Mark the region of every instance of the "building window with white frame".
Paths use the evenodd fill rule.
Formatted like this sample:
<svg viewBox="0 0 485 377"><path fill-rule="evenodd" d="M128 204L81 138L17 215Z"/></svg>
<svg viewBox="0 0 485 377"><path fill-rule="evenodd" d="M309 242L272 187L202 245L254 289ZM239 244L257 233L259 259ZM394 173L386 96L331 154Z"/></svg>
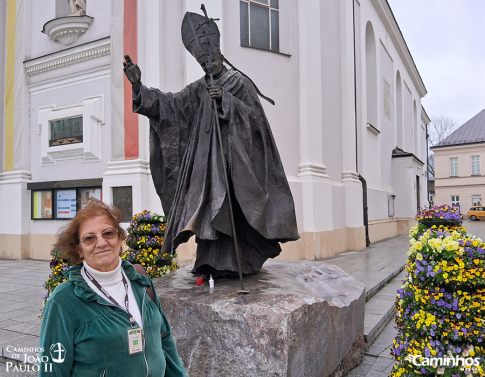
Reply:
<svg viewBox="0 0 485 377"><path fill-rule="evenodd" d="M279 0L240 0L240 38L242 46L250 47L279 52Z"/></svg>
<svg viewBox="0 0 485 377"><path fill-rule="evenodd" d="M480 156L471 156L471 167L472 175L480 175Z"/></svg>
<svg viewBox="0 0 485 377"><path fill-rule="evenodd" d="M481 206L482 204L482 199L481 195L472 195L472 206Z"/></svg>
<svg viewBox="0 0 485 377"><path fill-rule="evenodd" d="M41 137L41 166L56 165L58 160L78 158L82 158L84 162L90 162L101 161L102 144L101 133L101 127L104 123L104 96L101 94L95 96L82 98L82 103L59 107L55 105L50 105L38 108L38 121L39 127L38 132Z"/></svg>
<svg viewBox="0 0 485 377"><path fill-rule="evenodd" d="M453 196L451 196L451 204L452 206L459 205L459 196L457 195Z"/></svg>
<svg viewBox="0 0 485 377"><path fill-rule="evenodd" d="M450 176L458 176L458 158L456 157L454 158L450 158Z"/></svg>

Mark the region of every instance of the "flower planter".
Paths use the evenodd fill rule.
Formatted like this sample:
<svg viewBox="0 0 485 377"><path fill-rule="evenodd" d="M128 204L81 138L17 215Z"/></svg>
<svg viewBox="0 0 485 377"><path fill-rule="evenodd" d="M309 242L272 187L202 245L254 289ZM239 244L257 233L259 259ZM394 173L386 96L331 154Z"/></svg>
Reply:
<svg viewBox="0 0 485 377"><path fill-rule="evenodd" d="M391 377L440 376L449 377L481 376L485 375L482 368L485 360L485 322L481 322L485 315L485 244L479 239L472 238L461 225L460 213L447 206L441 206L420 212L417 217L418 224L410 230L411 247L408 253L409 257L406 266L409 275L400 290L396 301L398 334L395 340L391 353L398 362L391 373ZM455 365L460 357L473 365L468 366L462 364ZM434 212L438 218L429 218ZM439 218L442 216L452 217L445 219ZM419 354L423 358L415 359Z"/></svg>
<svg viewBox="0 0 485 377"><path fill-rule="evenodd" d="M134 263L142 264L150 277L156 278L164 275L179 267L172 261L177 255L165 254L161 253L166 224L165 217L146 210L142 212L134 215L127 230L128 235L125 243L127 250L122 254L122 258Z"/></svg>
<svg viewBox="0 0 485 377"><path fill-rule="evenodd" d="M431 228L433 225L438 226L442 225L443 226L454 226L461 225L462 222L458 220L451 220L431 219L423 219L419 221L419 223L427 227Z"/></svg>

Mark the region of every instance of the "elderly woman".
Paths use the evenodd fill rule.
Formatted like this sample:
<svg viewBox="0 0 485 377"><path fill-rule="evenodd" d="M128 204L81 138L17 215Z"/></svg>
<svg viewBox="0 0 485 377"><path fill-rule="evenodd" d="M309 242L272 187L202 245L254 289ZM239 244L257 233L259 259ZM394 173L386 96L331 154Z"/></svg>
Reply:
<svg viewBox="0 0 485 377"><path fill-rule="evenodd" d="M130 263L120 258L125 233L119 224L122 219L122 213L98 200L91 198L84 209L79 211L71 222L59 232L60 236L56 245L75 266L65 273L68 280L57 287L46 303L40 336L41 358L44 362L40 367L39 376L73 376L92 377L109 376L124 377L157 376L175 377L187 376L178 355L169 325L156 295L152 301L146 289L154 286L148 276L140 275Z"/></svg>

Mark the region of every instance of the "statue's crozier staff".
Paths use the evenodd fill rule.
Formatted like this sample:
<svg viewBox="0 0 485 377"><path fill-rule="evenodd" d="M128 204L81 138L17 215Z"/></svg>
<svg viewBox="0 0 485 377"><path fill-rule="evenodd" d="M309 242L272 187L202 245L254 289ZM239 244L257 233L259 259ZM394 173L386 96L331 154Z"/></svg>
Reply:
<svg viewBox="0 0 485 377"><path fill-rule="evenodd" d="M167 226L162 252L173 253L180 244L187 242L192 235L196 235L197 255L192 273L198 275L230 276L257 273L268 258L274 258L282 252L279 244L299 239L293 199L269 123L257 95L273 102L261 94L250 78L232 66L221 54L219 30L214 20L199 14L187 12L182 23L183 44L207 74L175 94L144 86L141 82L141 70L125 55L124 71L133 88L133 111L150 119L150 167L155 187L167 217ZM240 251L238 260L234 240L234 222L237 226L236 245ZM229 64L233 69L227 70L222 62Z"/></svg>
<svg viewBox="0 0 485 377"><path fill-rule="evenodd" d="M193 34L193 40L201 50L207 53L198 59L201 64L205 63L206 68L210 78L210 83L209 92L212 98L212 103L216 121L216 129L220 152L223 165L225 184L227 192L231 222L233 240L235 248L241 287L239 293L247 293L244 286L241 264L241 260L234 218L234 214L232 206L232 200L227 171L227 166L224 154L218 112L218 107L216 98L222 98L221 88L214 86L214 68L213 64L214 60L212 54L213 51L220 51L219 46L213 46L211 35L211 25L215 19L208 18L204 3L200 6L207 20L206 27L202 36L196 32L204 23L200 25L196 28L191 18L186 16L184 22L188 23ZM184 38L184 30L182 30L182 37L184 40L184 44L189 45ZM218 42L220 37L218 29L216 32L217 40ZM206 58L206 62L201 61Z"/></svg>

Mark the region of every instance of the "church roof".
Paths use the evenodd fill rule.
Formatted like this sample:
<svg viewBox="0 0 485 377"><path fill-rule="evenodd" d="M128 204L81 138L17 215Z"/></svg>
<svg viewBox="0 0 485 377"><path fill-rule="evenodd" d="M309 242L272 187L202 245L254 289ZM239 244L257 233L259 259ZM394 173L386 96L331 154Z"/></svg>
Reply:
<svg viewBox="0 0 485 377"><path fill-rule="evenodd" d="M484 109L468 121L435 146L432 148L441 147L445 147L449 146L458 145L480 143L485 143L485 109Z"/></svg>

